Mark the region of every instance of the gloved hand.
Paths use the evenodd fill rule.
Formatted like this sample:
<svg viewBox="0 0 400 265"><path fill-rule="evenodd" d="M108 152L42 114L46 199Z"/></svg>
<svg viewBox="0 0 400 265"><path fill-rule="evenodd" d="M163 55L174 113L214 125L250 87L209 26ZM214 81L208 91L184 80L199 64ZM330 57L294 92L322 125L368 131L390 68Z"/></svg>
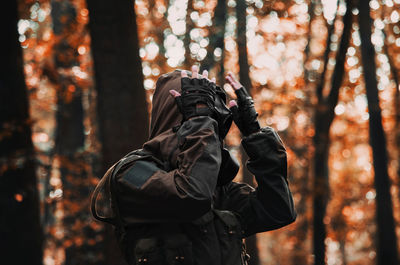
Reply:
<svg viewBox="0 0 400 265"><path fill-rule="evenodd" d="M220 87L215 84L215 78L208 80L208 71L204 70L202 75L198 75L198 66L192 66L192 77L188 78L186 71L181 71L181 94L175 90L170 90L171 95L174 97L178 107L183 116L183 122L193 117L200 116L209 116L216 120L218 124L218 135L222 140L228 132L232 122L232 114L226 105L226 94Z"/></svg>
<svg viewBox="0 0 400 265"><path fill-rule="evenodd" d="M234 101L230 101L229 105L232 112L234 122L245 137L251 134L260 130L260 126L257 119L258 115L254 107L254 101L247 92L245 88L236 80L232 73L228 73L226 79L230 85L234 88L235 93L237 96L237 103Z"/></svg>
<svg viewBox="0 0 400 265"><path fill-rule="evenodd" d="M197 116L208 116L212 117L216 120L216 112L214 106L214 99L216 95L216 85L204 78L197 78L181 77L181 87L182 91L180 96L175 97L175 100L179 109L183 116L184 121Z"/></svg>

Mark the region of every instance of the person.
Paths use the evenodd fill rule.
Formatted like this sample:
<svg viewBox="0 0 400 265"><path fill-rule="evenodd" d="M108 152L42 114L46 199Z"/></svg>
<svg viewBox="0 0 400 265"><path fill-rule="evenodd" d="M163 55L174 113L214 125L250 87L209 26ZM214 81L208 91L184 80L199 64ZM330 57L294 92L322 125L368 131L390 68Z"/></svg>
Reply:
<svg viewBox="0 0 400 265"><path fill-rule="evenodd" d="M281 228L295 221L296 215L287 177L287 156L285 148L278 134L270 127L261 128L258 122L253 100L231 72L226 77L226 81L234 88L237 98L226 105L226 93L215 84L215 79L209 79L207 70L200 74L197 66L192 66L192 72L181 70L162 75L157 81L152 101L152 107L149 139L140 150L135 150L126 156L109 170L109 175L116 176L112 189L113 208L119 220L116 224L123 254L129 264L143 264L232 265L247 264L248 257L242 239L257 233ZM247 167L254 175L258 185L255 189L247 184L232 181L239 170L238 162L222 144L232 122L232 118L241 131L243 147L249 157Z"/></svg>

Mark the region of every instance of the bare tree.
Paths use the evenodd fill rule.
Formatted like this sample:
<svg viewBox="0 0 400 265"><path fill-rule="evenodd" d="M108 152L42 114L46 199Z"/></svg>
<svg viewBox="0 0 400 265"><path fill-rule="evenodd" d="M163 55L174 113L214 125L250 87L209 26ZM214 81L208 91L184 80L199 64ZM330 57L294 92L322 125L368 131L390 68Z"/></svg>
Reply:
<svg viewBox="0 0 400 265"><path fill-rule="evenodd" d="M368 105L369 115L369 128L370 144L372 148L374 170L375 174L374 182L376 191L376 207L377 229L377 265L393 265L398 264L397 243L390 190L390 181L388 173L388 160L387 155L386 140L382 124L381 109L379 103L379 98L377 86L375 58L375 51L371 41L371 29L372 21L370 15L370 10L369 1L359 1L358 7L359 9L359 20L361 44L361 50L362 60Z"/></svg>
<svg viewBox="0 0 400 265"><path fill-rule="evenodd" d="M327 97L324 97L323 92L326 69L329 56L329 50L325 53L324 58L325 64L323 73L319 84L317 88L317 97L318 101L316 107L314 120L315 126L315 134L313 139L315 148L313 174L314 172L313 191L313 252L315 256L314 264L319 265L325 264L325 247L326 229L323 220L326 213L326 208L329 197L329 177L328 164L330 141L329 130L335 116L334 109L338 102L339 90L343 80L345 59L351 33L352 19L352 0L347 0L347 9L343 19L344 26L339 48L336 57L336 64L332 75L329 93ZM327 44L330 44L330 35L328 35ZM332 27L330 34L334 31ZM325 48L329 49L330 45Z"/></svg>
<svg viewBox="0 0 400 265"><path fill-rule="evenodd" d="M390 66L390 70L392 78L395 84L395 88L394 99L393 98L394 105L393 107L395 111L395 126L394 130L395 134L394 135L397 153L397 173L398 183L400 183L400 89L400 83L398 74L400 70L396 66L395 62L393 60L394 56L390 54L389 47L390 45L388 41L387 35L384 30L389 30L390 24L387 24L385 29L383 29L384 44L383 48L386 55L388 59L388 62ZM385 16L386 12L382 12ZM386 4L384 10L386 11ZM399 196L400 197L400 192Z"/></svg>
<svg viewBox="0 0 400 265"><path fill-rule="evenodd" d="M309 198L310 162L309 142L305 142L304 144L298 145L298 141L294 136L291 142L287 142L291 147L297 158L302 158L308 161L305 166L301 166L301 169L296 169L301 173L301 177L293 178L292 192L296 193L300 193L301 196L299 200L296 204L296 211L298 216L296 222L296 228L294 232L297 239L292 254L291 260L292 264L307 264L308 251L306 249L307 236L309 229L310 221L307 215ZM308 7L309 17L307 36L307 44L304 50L303 76L304 82L304 91L310 93L315 85L310 80L310 76L316 74L312 71L309 71L306 66L309 60L312 56L310 49L313 34L312 29L312 24L315 18L315 8L317 4L321 4L319 0L318 2L311 0ZM311 95L306 97L305 107L310 114L312 113ZM330 35L328 32L328 41ZM325 50L329 53L329 49ZM288 172L291 172L290 167Z"/></svg>
<svg viewBox="0 0 400 265"><path fill-rule="evenodd" d="M218 0L215 8L213 17L212 26L210 29L209 40L209 44L207 48L207 54L206 58L202 61L202 69L206 69L210 70L217 66L216 74L218 72L217 82L222 83L224 82L224 61L225 55L224 51L225 47L224 43L225 35L226 21L227 15L226 0ZM217 65L214 57L214 53L218 48L221 52L221 55L219 59Z"/></svg>
<svg viewBox="0 0 400 265"><path fill-rule="evenodd" d="M194 61L192 57L191 56L190 46L191 42L191 38L190 33L191 31L194 27L195 26L191 17L191 13L193 12L193 0L188 0L186 14L186 30L184 38L185 56L184 65L186 68L190 68Z"/></svg>
<svg viewBox="0 0 400 265"><path fill-rule="evenodd" d="M247 48L246 27L246 0L238 0L236 3L237 29L237 39L239 58L239 80L242 85L247 89L250 95L252 86L251 81L249 74L249 68ZM257 245L257 239L256 235L251 236L246 239L246 244L248 252L251 257L249 264L254 265L260 264ZM243 182L247 183L253 186L253 182L254 176L246 169L248 168L243 167ZM248 159L246 152L241 148L242 160L242 165L244 165Z"/></svg>
<svg viewBox="0 0 400 265"><path fill-rule="evenodd" d="M89 206L87 197L90 192L91 184L87 170L88 161L85 159L84 146L85 139L83 122L84 118L84 112L82 102L82 89L76 81L73 75L69 74L72 67L79 66L77 47L80 42L76 40L82 37L82 33L78 31L77 13L75 7L71 2L58 0L51 0L51 11L53 31L56 40L53 47L53 63L47 67L46 71L50 81L56 86L57 96L56 126L55 137L55 152L60 162L60 172L63 188L63 212L62 224L65 229L63 240L54 240L59 248L65 248L65 265L96 263L100 265L104 258L99 250L104 244L98 240L101 229L95 230L90 226L91 218L87 210ZM64 241L71 242L68 246L64 247Z"/></svg>
<svg viewBox="0 0 400 265"><path fill-rule="evenodd" d="M19 42L17 29L18 15L17 1L7 1L3 7L5 11L0 19L0 23L2 30L2 61L0 72L0 234L1 264L31 265L42 265L42 232L40 224L38 195L33 146L31 138L31 121L29 115L29 104L23 69L23 60L21 47Z"/></svg>

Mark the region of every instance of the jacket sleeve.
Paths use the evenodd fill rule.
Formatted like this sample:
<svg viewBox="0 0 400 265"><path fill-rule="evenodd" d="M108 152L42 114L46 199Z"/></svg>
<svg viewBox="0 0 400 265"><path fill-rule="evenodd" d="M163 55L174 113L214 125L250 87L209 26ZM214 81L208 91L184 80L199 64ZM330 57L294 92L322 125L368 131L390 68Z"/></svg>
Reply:
<svg viewBox="0 0 400 265"><path fill-rule="evenodd" d="M242 144L249 157L247 164L249 171L254 174L259 187L255 189L246 184L232 182L223 188L223 196L227 199L222 199L224 207L237 213L242 223L246 237L255 233L276 229L292 223L296 218L292 195L289 189L289 185L287 179L287 157L286 150L278 134L271 127L267 127L258 132L250 135L242 140Z"/></svg>
<svg viewBox="0 0 400 265"><path fill-rule="evenodd" d="M170 171L164 171L151 161L138 161L130 167L128 172L124 172L119 180L118 190L119 198L125 201L119 205L122 216L131 216L131 221L136 222L188 221L199 217L211 209L211 203L217 180L221 159L221 145L217 133L217 121L207 116L199 116L184 122L176 132L177 142L177 167Z"/></svg>

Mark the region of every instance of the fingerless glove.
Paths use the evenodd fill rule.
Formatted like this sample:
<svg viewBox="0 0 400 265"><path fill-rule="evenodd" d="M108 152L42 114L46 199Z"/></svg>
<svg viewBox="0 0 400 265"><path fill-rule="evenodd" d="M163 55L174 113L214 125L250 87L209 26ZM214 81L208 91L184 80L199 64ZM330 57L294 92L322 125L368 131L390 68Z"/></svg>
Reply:
<svg viewBox="0 0 400 265"><path fill-rule="evenodd" d="M245 137L251 134L260 130L260 126L257 119L258 115L254 107L254 102L250 95L249 95L244 87L235 90L237 97L237 105L230 108L232 112L234 122Z"/></svg>

